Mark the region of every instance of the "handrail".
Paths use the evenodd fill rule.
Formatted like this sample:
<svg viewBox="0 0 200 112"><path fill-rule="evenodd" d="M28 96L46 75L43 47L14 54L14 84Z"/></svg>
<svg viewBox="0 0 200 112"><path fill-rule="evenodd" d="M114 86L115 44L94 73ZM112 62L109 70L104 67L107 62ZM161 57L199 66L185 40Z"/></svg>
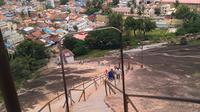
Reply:
<svg viewBox="0 0 200 112"><path fill-rule="evenodd" d="M200 99L188 98L183 97L179 97L165 96L161 96L147 95L143 95L131 94L127 94L127 96L132 97L138 97L145 98L156 99L165 100L176 101L187 102L200 104Z"/></svg>
<svg viewBox="0 0 200 112"><path fill-rule="evenodd" d="M129 97L135 97L146 98L155 99L166 100L175 101L188 102L193 103L200 104L200 99L191 98L179 97L165 96L160 96L148 95L144 95L130 94L125 94ZM124 92L122 90L118 88L108 81L105 80L107 84L109 84L110 85L121 93Z"/></svg>
<svg viewBox="0 0 200 112"><path fill-rule="evenodd" d="M39 108L41 109L37 111L40 112L47 106L52 102L61 96L64 95L64 92L59 95L55 97L49 101L43 106L41 107L43 108ZM94 80L98 79L98 80L103 76L105 77L105 75L99 75L101 76L98 76L95 78L92 77L93 79L89 81L88 80L85 84L84 82L85 85L86 84ZM77 85L70 89L71 90L76 89L77 91L76 87L77 88L83 85L83 84L83 83L81 83ZM95 83L93 82L90 86ZM85 88L84 87L84 89L85 89ZM80 88L80 90L81 90L81 89ZM68 96L69 98L69 95Z"/></svg>
<svg viewBox="0 0 200 112"><path fill-rule="evenodd" d="M37 111L40 112L47 106L49 105L47 104L49 104L56 99L65 94L63 93L65 92L62 93L49 101L39 110Z"/></svg>

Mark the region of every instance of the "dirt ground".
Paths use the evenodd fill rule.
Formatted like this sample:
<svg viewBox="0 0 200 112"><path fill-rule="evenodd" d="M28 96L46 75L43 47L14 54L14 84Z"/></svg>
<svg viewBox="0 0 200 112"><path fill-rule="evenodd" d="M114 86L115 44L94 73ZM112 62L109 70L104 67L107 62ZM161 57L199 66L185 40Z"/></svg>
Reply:
<svg viewBox="0 0 200 112"><path fill-rule="evenodd" d="M168 46L170 47L156 48L144 51L144 62L145 68L140 70L138 63L139 61L141 64L141 52L128 53L124 55L125 61L125 68L129 62L134 68L134 70L130 71L126 75L126 90L128 93L147 94L153 95L176 96L192 98L200 98L200 46ZM63 86L60 67L55 66L50 66L48 69L44 70L40 77L28 82L25 87L25 91L19 94L20 102L23 109L25 111L33 112L43 106L49 100L56 96L57 92L59 93L63 91ZM112 52L109 56L96 59L86 60L85 64L79 64L79 63L67 65L65 67L66 77L68 88L74 85L86 80L90 80L91 77L104 73L105 70L110 68L112 64L118 65L119 61L119 55ZM173 102L165 101L134 98L132 100L140 112L200 112L200 106L198 105L180 102ZM122 104L121 95L119 94L108 97L108 103L113 104L114 107L119 107L118 112L122 112Z"/></svg>
<svg viewBox="0 0 200 112"><path fill-rule="evenodd" d="M37 78L34 79L29 81L25 84L24 89L20 92L18 94L21 107L24 112L35 112L38 110L45 104L50 100L57 96L57 94L59 94L63 92L63 86L62 73L60 67L52 63L50 63L40 74ZM78 62L71 64L66 64L65 67L66 80L67 84L67 88L71 88L71 87L84 81L90 80L91 78L96 76L101 75L104 73L106 68L108 68L107 65L101 65L96 62L85 62L83 65ZM0 111L4 111L2 110L0 110Z"/></svg>
<svg viewBox="0 0 200 112"><path fill-rule="evenodd" d="M137 69L138 67L131 71L126 75L126 89L127 93L142 94L155 95L168 96L172 96L192 98L200 98L200 46L169 46L171 47L156 48L144 51L144 64L146 66L142 69ZM132 100L140 112L200 112L200 105L190 103L178 102L158 100L147 99L137 98L133 98ZM134 57L131 61L141 62L141 52L128 53L129 57ZM114 95L112 98L106 98L110 101L111 105L121 101L120 99L120 95ZM119 111L120 112L120 108Z"/></svg>

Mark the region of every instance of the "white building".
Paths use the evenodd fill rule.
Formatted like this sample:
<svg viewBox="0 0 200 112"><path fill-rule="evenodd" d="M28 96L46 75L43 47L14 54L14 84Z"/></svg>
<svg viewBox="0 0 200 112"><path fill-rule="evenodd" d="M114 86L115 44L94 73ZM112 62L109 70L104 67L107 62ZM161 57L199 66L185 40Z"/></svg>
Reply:
<svg viewBox="0 0 200 112"><path fill-rule="evenodd" d="M23 35L18 33L16 30L17 27L16 24L15 24L11 22L0 22L0 28L2 32L4 41L8 49L9 48L15 48L20 42L24 40L24 36Z"/></svg>
<svg viewBox="0 0 200 112"><path fill-rule="evenodd" d="M74 63L74 55L69 49L66 49L62 50L62 52L63 60L64 64ZM58 58L58 62L56 62L60 64L60 55L58 55L57 60Z"/></svg>

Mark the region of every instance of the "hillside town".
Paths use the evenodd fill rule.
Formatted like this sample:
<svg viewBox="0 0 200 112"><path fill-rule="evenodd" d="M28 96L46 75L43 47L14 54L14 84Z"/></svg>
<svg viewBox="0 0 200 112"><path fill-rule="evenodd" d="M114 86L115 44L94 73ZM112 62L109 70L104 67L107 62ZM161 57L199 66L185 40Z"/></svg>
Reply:
<svg viewBox="0 0 200 112"><path fill-rule="evenodd" d="M0 79L0 112L199 112L200 108L200 43L200 0L0 0Z"/></svg>
<svg viewBox="0 0 200 112"><path fill-rule="evenodd" d="M85 31L94 29L98 27L105 26L108 21L107 16L101 14L101 11L95 13L91 15L84 14L85 9L87 1L69 1L67 5L59 5L58 1L51 0L42 2L33 0L29 2L25 1L22 2L18 1L12 2L8 1L5 5L1 6L0 13L0 18L1 22L0 24L2 33L3 33L7 48L12 51L16 48L14 47L22 41L27 40L38 41L45 44L46 47L49 47L53 45L62 37L68 33L75 31L74 26L77 26L78 31ZM157 26L163 28L168 28L172 27L169 22L170 16L176 10L173 6L176 0L144 0L144 16L153 18L156 22ZM132 10L132 6L126 6L131 1L127 0L120 0L118 5L112 8L112 11L118 13L122 14L126 16L131 16L138 17L137 13L137 9ZM196 10L200 12L200 2L197 0L180 0L180 3L188 5L192 9ZM84 39L86 35L82 34L77 34L74 38ZM107 0L103 2L105 7L112 1ZM160 9L159 16L156 15L155 10ZM136 0L136 5L140 4L142 1Z"/></svg>

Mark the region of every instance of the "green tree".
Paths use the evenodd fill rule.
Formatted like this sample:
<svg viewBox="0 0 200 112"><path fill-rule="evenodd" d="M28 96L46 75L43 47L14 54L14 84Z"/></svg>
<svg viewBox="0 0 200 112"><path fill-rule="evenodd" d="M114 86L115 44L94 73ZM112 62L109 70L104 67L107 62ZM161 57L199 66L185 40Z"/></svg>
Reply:
<svg viewBox="0 0 200 112"><path fill-rule="evenodd" d="M4 0L0 0L0 6L4 5L5 4Z"/></svg>
<svg viewBox="0 0 200 112"><path fill-rule="evenodd" d="M108 18L109 18L109 20L108 25L111 26L115 27L119 29L121 29L123 25L123 19L121 14L115 13L111 13Z"/></svg>
<svg viewBox="0 0 200 112"><path fill-rule="evenodd" d="M77 25L74 25L73 28L77 33L78 29Z"/></svg>
<svg viewBox="0 0 200 112"><path fill-rule="evenodd" d="M137 13L140 17L144 12L145 8L144 5L141 5L137 7Z"/></svg>
<svg viewBox="0 0 200 112"><path fill-rule="evenodd" d="M92 8L87 8L86 12L84 13L88 15L94 14L94 13L99 11L99 8L91 7Z"/></svg>
<svg viewBox="0 0 200 112"><path fill-rule="evenodd" d="M175 4L174 5L176 9L180 4L179 0L176 0Z"/></svg>
<svg viewBox="0 0 200 112"><path fill-rule="evenodd" d="M112 0L113 5L117 5L119 2L119 0Z"/></svg>
<svg viewBox="0 0 200 112"><path fill-rule="evenodd" d="M60 0L60 4L63 5L67 5L65 4L69 1L67 0Z"/></svg>
<svg viewBox="0 0 200 112"><path fill-rule="evenodd" d="M111 7L107 6L103 9L103 14L106 15L108 15L112 13L112 11Z"/></svg>
<svg viewBox="0 0 200 112"><path fill-rule="evenodd" d="M91 8L92 6L92 1L88 0L86 2L86 6L87 8Z"/></svg>
<svg viewBox="0 0 200 112"><path fill-rule="evenodd" d="M119 32L113 29L107 29L105 30L95 31L89 32L87 38L86 37L86 42L89 46L89 48L96 49L112 49L119 48L120 46L120 36Z"/></svg>
<svg viewBox="0 0 200 112"><path fill-rule="evenodd" d="M158 17L161 13L161 9L157 7L156 9L155 7L155 13Z"/></svg>
<svg viewBox="0 0 200 112"><path fill-rule="evenodd" d="M132 31L133 29L135 38L136 36L137 24L137 20L136 20L132 17L128 16L130 17L127 17L124 23L124 27L126 31L128 31L129 34L127 35L130 35L130 31Z"/></svg>
<svg viewBox="0 0 200 112"><path fill-rule="evenodd" d="M92 3L95 8L102 8L102 4L104 3L104 0L92 0Z"/></svg>
<svg viewBox="0 0 200 112"><path fill-rule="evenodd" d="M77 56L83 55L87 53L89 50L85 41L81 40L79 40L75 38L71 35L67 36L65 36L64 40L64 44L63 44L65 48L66 48L70 50Z"/></svg>
<svg viewBox="0 0 200 112"><path fill-rule="evenodd" d="M64 39L63 43L64 47L70 50L73 50L75 48L75 44L76 44L78 40L71 35L67 35L69 36L65 36Z"/></svg>
<svg viewBox="0 0 200 112"><path fill-rule="evenodd" d="M150 31L155 29L156 27L156 26L155 22L153 22L148 18L144 19L143 27L144 26L143 32L144 36L146 32L150 32Z"/></svg>
<svg viewBox="0 0 200 112"><path fill-rule="evenodd" d="M38 59L43 59L48 57L48 54L47 54L45 46L42 44L37 43L32 41L25 40L16 47L16 55L19 56L24 56L22 57L30 56L31 58Z"/></svg>
<svg viewBox="0 0 200 112"><path fill-rule="evenodd" d="M177 8L177 9L174 15L175 15L175 18L179 19L188 20L189 18L189 14L191 13L189 7L185 5L179 5Z"/></svg>

